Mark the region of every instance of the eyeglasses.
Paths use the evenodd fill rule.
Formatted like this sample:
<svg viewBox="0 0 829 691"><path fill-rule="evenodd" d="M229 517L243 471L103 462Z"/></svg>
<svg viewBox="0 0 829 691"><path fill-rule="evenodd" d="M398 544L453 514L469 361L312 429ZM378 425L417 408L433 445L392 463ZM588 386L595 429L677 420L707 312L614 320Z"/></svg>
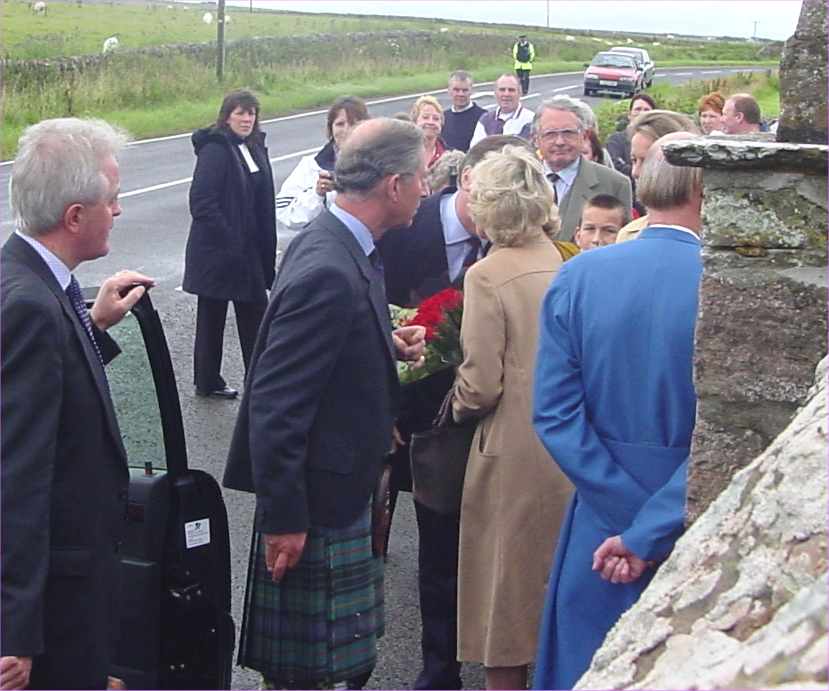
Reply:
<svg viewBox="0 0 829 691"><path fill-rule="evenodd" d="M560 137L566 140L572 140L578 137L582 130L580 129L571 129L551 129L541 132L540 136L542 140L552 141Z"/></svg>

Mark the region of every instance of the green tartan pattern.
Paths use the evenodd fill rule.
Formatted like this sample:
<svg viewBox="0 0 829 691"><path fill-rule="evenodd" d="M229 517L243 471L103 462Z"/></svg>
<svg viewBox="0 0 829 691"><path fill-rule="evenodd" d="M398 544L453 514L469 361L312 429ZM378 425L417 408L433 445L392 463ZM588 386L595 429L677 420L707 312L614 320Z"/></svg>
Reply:
<svg viewBox="0 0 829 691"><path fill-rule="evenodd" d="M263 540L257 533L254 537L249 567L238 664L262 672L266 686L304 688L321 688L371 672L376 662L376 641L384 633L382 560L372 555L370 523L370 511L366 510L353 524L343 529L311 528L300 562L278 584L272 581L265 566Z"/></svg>

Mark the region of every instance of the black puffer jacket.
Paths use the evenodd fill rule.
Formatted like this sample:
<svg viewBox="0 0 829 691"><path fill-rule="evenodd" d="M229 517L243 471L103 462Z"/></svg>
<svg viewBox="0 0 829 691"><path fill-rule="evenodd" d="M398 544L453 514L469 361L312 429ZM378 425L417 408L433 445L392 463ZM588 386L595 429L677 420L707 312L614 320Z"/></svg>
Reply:
<svg viewBox="0 0 829 691"><path fill-rule="evenodd" d="M186 249L183 288L186 292L212 298L239 301L260 301L273 282L275 273L276 240L274 182L263 132L253 133L247 140L247 147L264 177L255 185L238 148L242 140L226 128L199 129L191 136L197 160L189 196L192 221Z"/></svg>

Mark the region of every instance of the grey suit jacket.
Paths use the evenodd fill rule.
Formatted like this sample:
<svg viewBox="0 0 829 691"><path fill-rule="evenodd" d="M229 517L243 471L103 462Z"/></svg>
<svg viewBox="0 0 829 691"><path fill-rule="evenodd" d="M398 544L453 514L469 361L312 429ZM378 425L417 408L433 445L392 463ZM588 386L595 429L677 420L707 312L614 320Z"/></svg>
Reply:
<svg viewBox="0 0 829 691"><path fill-rule="evenodd" d="M605 166L582 159L579 166L579 171L570 189L559 205L559 212L561 219L561 229L557 239L571 241L577 228L583 207L587 200L598 194L607 194L617 197L629 210L632 206L632 193L630 181L627 177Z"/></svg>

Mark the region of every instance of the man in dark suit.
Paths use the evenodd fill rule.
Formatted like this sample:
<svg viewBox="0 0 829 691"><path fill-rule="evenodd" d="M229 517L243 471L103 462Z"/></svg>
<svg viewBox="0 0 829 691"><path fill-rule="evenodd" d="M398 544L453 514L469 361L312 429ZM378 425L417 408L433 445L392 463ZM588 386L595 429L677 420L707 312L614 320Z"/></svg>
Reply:
<svg viewBox="0 0 829 691"><path fill-rule="evenodd" d="M565 95L559 95L542 102L536 110L533 125L533 136L544 162L545 173L553 189L561 220L560 239L571 242L577 229L582 209L587 200L599 194L611 195L622 201L626 209L630 210L632 206L632 193L630 181L627 177L605 166L584 159L581 154L585 136L592 113L589 106L584 102Z"/></svg>
<svg viewBox="0 0 829 691"><path fill-rule="evenodd" d="M126 137L102 121L46 120L25 130L11 175L11 205L18 228L2 248L0 289L2 404L0 408L2 467L2 638L0 642L0 686L4 688L106 688L116 623L114 604L119 572L118 550L125 523L128 475L126 458L103 366L120 351L104 330L121 320L153 281L135 272L122 272L104 282L90 313L86 311L73 271L80 263L106 255L114 216L119 216L119 171L115 156Z"/></svg>
<svg viewBox="0 0 829 691"><path fill-rule="evenodd" d="M526 140L510 135L491 135L472 147L460 166L458 188L451 187L426 199L421 205L410 228L396 228L385 235L378 245L383 260L387 293L390 302L402 306L416 306L424 299L452 285L462 286L464 271L485 253L469 213L469 193L474 166L490 151L499 151L508 144L527 147ZM414 689L459 689L462 685L460 675L461 666L457 659L457 570L460 514L439 514L415 501L419 537L418 556L418 576L422 629L422 668L414 684ZM454 380L454 371L448 369L403 388L397 429L406 442L413 432L421 432L429 428L441 402ZM392 489L394 498L399 490L411 490L408 443L396 451L392 460Z"/></svg>
<svg viewBox="0 0 829 691"><path fill-rule="evenodd" d="M382 565L371 554L368 504L385 456L391 447L398 386L395 358L420 359L425 329L409 326L392 333L376 242L391 227L409 225L419 205L426 171L421 132L410 123L381 118L364 122L355 129L339 154L335 171L338 194L335 204L316 219L288 246L257 340L224 477L224 486L256 493L255 528L239 663L262 672L266 682L277 687L316 688L345 681L358 689L367 679L376 661L376 639L383 632Z"/></svg>

